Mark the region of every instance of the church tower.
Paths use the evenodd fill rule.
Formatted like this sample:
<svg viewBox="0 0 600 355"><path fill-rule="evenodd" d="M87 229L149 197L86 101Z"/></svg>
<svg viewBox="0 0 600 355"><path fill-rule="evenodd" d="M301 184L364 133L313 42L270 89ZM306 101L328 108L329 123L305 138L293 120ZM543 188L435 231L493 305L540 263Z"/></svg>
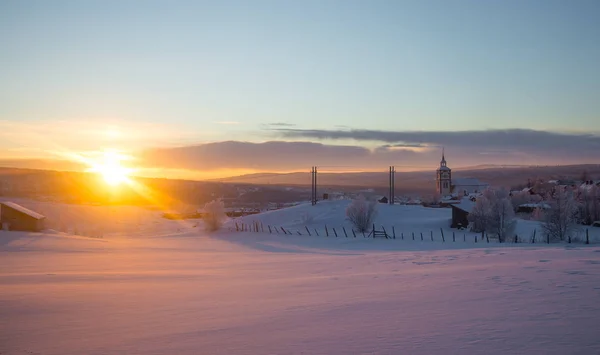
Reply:
<svg viewBox="0 0 600 355"><path fill-rule="evenodd" d="M444 150L442 154L442 159L440 163L440 167L437 169L436 188L437 192L442 196L447 196L451 194L451 169L447 167L447 164L445 159L445 155Z"/></svg>

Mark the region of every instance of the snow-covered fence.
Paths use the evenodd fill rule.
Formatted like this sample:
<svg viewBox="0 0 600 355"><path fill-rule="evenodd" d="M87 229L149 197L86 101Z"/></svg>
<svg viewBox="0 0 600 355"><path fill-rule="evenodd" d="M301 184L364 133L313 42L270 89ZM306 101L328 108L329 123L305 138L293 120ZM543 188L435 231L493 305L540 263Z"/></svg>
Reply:
<svg viewBox="0 0 600 355"><path fill-rule="evenodd" d="M324 233L319 233L319 228L314 227L310 228L306 225L296 228L291 228L273 225L264 225L259 221L253 221L249 223L239 222L235 222L235 231L240 232L265 233L272 234L295 235L311 237L340 238L357 238L361 233L364 239L368 238L373 239L379 237L383 237L386 239L428 242L457 243L513 244L552 244L553 242L548 236L540 233L535 228L531 235L516 235L502 239L491 236L484 231L480 233L476 233L463 231L460 239L460 231L452 230L452 236L447 238L445 232L449 232L441 227L437 233L433 230L430 230L430 239L425 238L423 231L401 231L397 233L397 226L386 227L373 225L368 234L362 232L358 232L353 228L347 229L346 226L336 227L325 225L320 230ZM586 228L584 236L568 236L564 243L593 244L600 243L600 237L593 241L590 237L589 229ZM408 237L404 238L407 232Z"/></svg>

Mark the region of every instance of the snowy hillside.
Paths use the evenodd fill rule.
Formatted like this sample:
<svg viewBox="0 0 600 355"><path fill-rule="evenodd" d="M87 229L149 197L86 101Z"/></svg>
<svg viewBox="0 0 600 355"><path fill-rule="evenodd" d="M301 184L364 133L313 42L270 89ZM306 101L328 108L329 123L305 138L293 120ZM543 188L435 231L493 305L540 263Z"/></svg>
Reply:
<svg viewBox="0 0 600 355"><path fill-rule="evenodd" d="M115 238L102 240L47 234L0 232L0 320L0 353L4 355L42 354L46 355L195 354L384 354L443 355L462 354L599 354L600 350L597 327L600 316L600 247L541 246L522 248L501 248L497 243L480 249L414 251L392 250L408 243L364 239L360 240L224 232L210 236L194 231L173 236L146 238Z"/></svg>
<svg viewBox="0 0 600 355"><path fill-rule="evenodd" d="M321 201L313 207L309 202L297 206L234 219L227 224L230 228L235 229L235 223L242 224L263 223L263 229L270 225L280 227L293 232L307 234L306 227L314 234L315 228L320 235L325 235L325 225L333 237L333 228L343 237L343 227L351 234L352 225L346 218L345 212L350 200L336 200L334 201ZM441 228L447 241L455 232L457 241L467 240L471 242L475 240L476 234L465 230L459 230L450 228L452 212L450 208L428 208L420 206L379 204L375 224L377 229L385 228L389 235L395 231L397 240L403 235L405 239L412 238L413 232L418 240L422 232L425 240L431 241L431 233L434 237L434 240L441 241ZM535 221L518 220L516 232L520 239L530 241L536 231L536 239L542 240L540 223ZM594 241L600 241L600 228L589 228L590 238ZM573 237L583 240L586 228L581 228Z"/></svg>

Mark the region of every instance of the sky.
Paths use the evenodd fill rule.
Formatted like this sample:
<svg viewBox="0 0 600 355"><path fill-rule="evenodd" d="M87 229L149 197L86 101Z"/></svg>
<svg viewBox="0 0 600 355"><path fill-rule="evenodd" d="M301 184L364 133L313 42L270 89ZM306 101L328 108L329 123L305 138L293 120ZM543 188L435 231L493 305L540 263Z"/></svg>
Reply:
<svg viewBox="0 0 600 355"><path fill-rule="evenodd" d="M400 170L436 169L444 146L449 166L464 167L485 164L543 164L598 163L600 136L600 2L594 0L438 1L17 1L0 1L0 165L79 169L80 156L93 157L107 148L125 152L143 175L207 178L254 172L307 170L315 164L334 171L386 169L393 164Z"/></svg>

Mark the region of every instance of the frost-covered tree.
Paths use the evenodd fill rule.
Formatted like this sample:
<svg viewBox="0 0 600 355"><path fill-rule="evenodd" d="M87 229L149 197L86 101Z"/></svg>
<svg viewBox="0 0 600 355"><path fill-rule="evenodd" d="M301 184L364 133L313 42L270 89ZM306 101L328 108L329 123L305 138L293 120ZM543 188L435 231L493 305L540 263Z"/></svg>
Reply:
<svg viewBox="0 0 600 355"><path fill-rule="evenodd" d="M486 193L484 192L483 196L478 197L476 201L475 205L472 210L468 215L468 219L471 226L471 231L479 233L489 230L491 215L492 217L492 212L491 201L486 197Z"/></svg>
<svg viewBox="0 0 600 355"><path fill-rule="evenodd" d="M475 232L486 232L497 237L501 243L509 237L513 235L516 225L516 220L513 207L508 192L504 189L486 189L482 196L477 199L476 204L469 215L469 220L473 223L472 230Z"/></svg>
<svg viewBox="0 0 600 355"><path fill-rule="evenodd" d="M369 229L373 222L377 212L377 201L369 201L362 195L352 201L346 210L346 217L360 233L365 232Z"/></svg>
<svg viewBox="0 0 600 355"><path fill-rule="evenodd" d="M510 198L514 211L516 212L521 205L526 204L533 204L538 203L542 201L542 197L538 195L533 195L531 194L527 191L521 191L513 194Z"/></svg>
<svg viewBox="0 0 600 355"><path fill-rule="evenodd" d="M542 226L544 233L552 240L565 240L570 233L574 232L577 226L578 212L578 205L574 197L573 191L559 188L549 197L548 201L550 208L544 212L544 222Z"/></svg>
<svg viewBox="0 0 600 355"><path fill-rule="evenodd" d="M490 223L490 232L498 237L500 242L504 242L508 237L513 236L517 222L515 216L514 210L507 193L506 196L496 196L495 203L492 204L492 217Z"/></svg>
<svg viewBox="0 0 600 355"><path fill-rule="evenodd" d="M589 225L596 221L600 220L600 189L596 185L590 184L592 185L584 185L581 189L579 196L580 205L579 206L579 210L581 221L584 225Z"/></svg>
<svg viewBox="0 0 600 355"><path fill-rule="evenodd" d="M205 204L204 211L204 218L205 228L209 231L216 231L220 229L225 221L227 217L225 210L223 201L221 199L217 199Z"/></svg>

